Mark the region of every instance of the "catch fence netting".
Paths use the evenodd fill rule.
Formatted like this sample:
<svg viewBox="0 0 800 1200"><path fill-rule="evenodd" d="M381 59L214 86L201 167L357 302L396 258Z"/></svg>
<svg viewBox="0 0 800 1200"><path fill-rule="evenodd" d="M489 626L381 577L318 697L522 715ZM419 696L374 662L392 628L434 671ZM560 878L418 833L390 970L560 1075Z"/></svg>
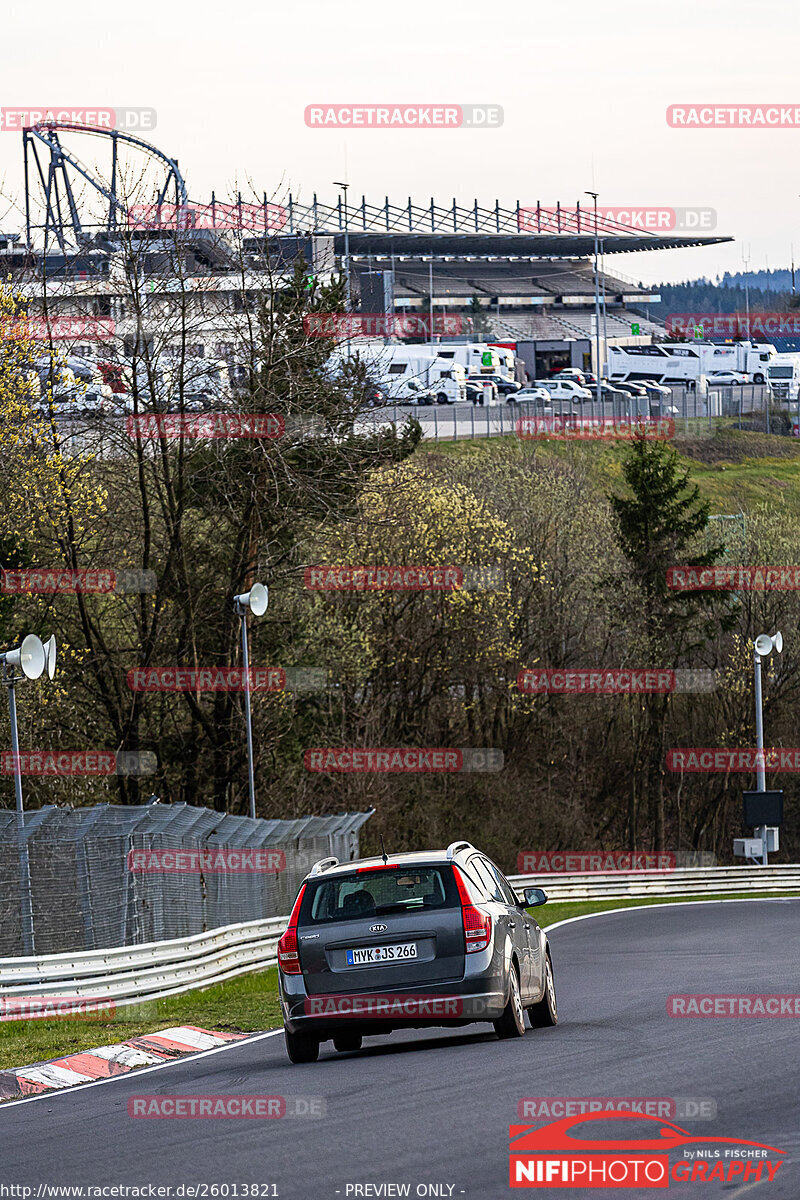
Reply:
<svg viewBox="0 0 800 1200"><path fill-rule="evenodd" d="M140 806L48 807L24 813L24 834L15 811L0 810L0 958L32 953L25 937L25 901L29 878L35 955L109 948L189 936L226 925L288 914L301 881L315 861L332 855L344 862L359 856L359 831L371 812L279 820L251 819L182 804Z"/></svg>

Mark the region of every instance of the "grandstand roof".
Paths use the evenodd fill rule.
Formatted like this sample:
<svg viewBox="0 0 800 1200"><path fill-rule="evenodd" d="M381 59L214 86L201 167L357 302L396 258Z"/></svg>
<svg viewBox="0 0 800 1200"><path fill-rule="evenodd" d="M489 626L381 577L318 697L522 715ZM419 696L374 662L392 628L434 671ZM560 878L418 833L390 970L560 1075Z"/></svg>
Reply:
<svg viewBox="0 0 800 1200"><path fill-rule="evenodd" d="M594 254L594 236L589 234L485 233L450 233L442 231L419 233L364 231L351 228L349 232L349 253L386 257L395 254L424 255L433 252L437 254L475 254L501 256L515 255L539 258L588 258ZM731 236L645 235L633 233L629 234L603 235L602 247L604 255L703 246L732 241ZM336 253L344 253L345 234L337 231L334 235Z"/></svg>

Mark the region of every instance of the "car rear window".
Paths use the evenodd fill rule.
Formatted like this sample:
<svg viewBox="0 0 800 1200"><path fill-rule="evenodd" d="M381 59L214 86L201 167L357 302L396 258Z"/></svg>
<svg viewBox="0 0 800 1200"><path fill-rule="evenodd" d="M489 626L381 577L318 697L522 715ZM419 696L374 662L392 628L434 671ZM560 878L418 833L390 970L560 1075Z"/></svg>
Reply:
<svg viewBox="0 0 800 1200"><path fill-rule="evenodd" d="M394 914L420 912L433 909L458 906L460 902L451 867L407 867L403 866L360 871L321 880L306 890L300 917L300 924L312 924Z"/></svg>

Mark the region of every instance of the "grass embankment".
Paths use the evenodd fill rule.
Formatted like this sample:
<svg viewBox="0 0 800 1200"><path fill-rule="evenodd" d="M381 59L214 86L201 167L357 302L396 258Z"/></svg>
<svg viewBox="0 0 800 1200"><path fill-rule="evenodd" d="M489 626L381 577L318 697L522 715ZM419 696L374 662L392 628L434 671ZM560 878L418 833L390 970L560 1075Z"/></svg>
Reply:
<svg viewBox="0 0 800 1200"><path fill-rule="evenodd" d="M0 1021L0 1070L47 1060L105 1045L118 1043L137 1036L180 1025L191 1025L223 1032L254 1032L273 1028L281 1023L277 992L277 968L236 978L207 988L142 1004L119 1008L110 1020L106 1014L76 1018L48 1020Z"/></svg>
<svg viewBox="0 0 800 1200"><path fill-rule="evenodd" d="M113 1019L86 1017L75 1019L0 1022L0 1070L47 1060L113 1043L178 1025L192 1025L211 1030L238 1032L255 1032L277 1027L281 1022L277 993L277 969L269 969L206 988L137 1006L120 1009ZM550 903L536 914L544 928L566 918L613 909L691 900L700 903L715 899L754 899L754 895L746 893L730 897L658 897Z"/></svg>
<svg viewBox="0 0 800 1200"><path fill-rule="evenodd" d="M692 423L697 427L686 436L679 420L674 445L691 476L711 503L714 514L733 514L751 509L760 504L781 507L787 514L800 516L800 440L717 425L709 436L703 422ZM566 460L583 467L604 490L620 482L627 442L603 442L519 441L513 436L439 443L435 448L425 442L418 452L489 460L515 446L523 453L535 452L538 457Z"/></svg>

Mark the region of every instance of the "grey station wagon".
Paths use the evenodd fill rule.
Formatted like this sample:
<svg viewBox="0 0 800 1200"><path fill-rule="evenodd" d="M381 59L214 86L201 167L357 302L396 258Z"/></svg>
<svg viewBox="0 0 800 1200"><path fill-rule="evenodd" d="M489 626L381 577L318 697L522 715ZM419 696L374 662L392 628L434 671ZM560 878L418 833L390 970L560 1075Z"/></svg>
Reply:
<svg viewBox="0 0 800 1200"><path fill-rule="evenodd" d="M541 888L526 888L522 904L502 872L483 854L466 841L452 843L446 851L424 851L340 863L334 858L318 861L303 882L292 909L289 924L278 945L279 990L288 1056L295 1063L316 1061L321 1043L330 1039L339 1052L360 1050L364 1035L384 1034L399 1028L464 1025L477 1021L491 1022L500 1038L524 1036L526 1009L532 1027L553 1026L558 1022L552 963L547 937L527 910L547 902Z"/></svg>

